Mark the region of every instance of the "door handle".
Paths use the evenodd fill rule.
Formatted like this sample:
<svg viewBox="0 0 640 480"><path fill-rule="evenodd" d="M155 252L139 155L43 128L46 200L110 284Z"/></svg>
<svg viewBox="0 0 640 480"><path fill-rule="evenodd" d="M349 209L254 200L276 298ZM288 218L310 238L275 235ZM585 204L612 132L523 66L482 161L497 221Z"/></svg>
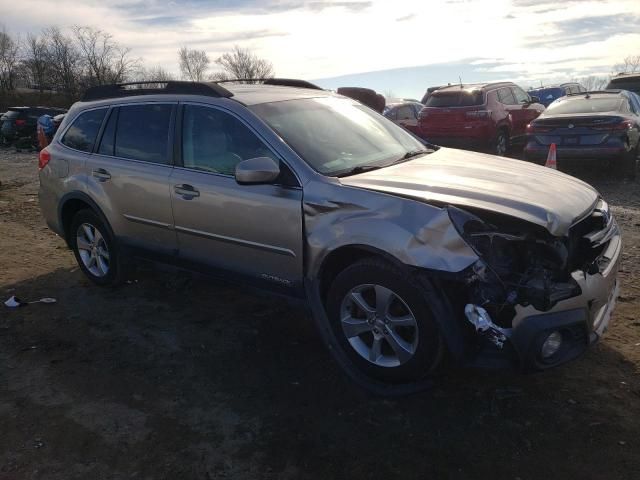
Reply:
<svg viewBox="0 0 640 480"><path fill-rule="evenodd" d="M112 178L109 172L104 169L100 168L92 171L92 176L96 178L100 181L106 181Z"/></svg>
<svg viewBox="0 0 640 480"><path fill-rule="evenodd" d="M186 184L179 185L174 185L174 192L186 199L191 199L200 195L200 192L190 185Z"/></svg>

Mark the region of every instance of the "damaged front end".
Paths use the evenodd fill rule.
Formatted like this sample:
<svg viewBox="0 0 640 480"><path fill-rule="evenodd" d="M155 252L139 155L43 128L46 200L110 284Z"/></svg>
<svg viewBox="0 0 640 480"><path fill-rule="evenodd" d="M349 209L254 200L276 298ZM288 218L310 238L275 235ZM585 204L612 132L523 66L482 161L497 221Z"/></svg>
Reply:
<svg viewBox="0 0 640 480"><path fill-rule="evenodd" d="M473 326L476 363L486 366L501 365L505 357L516 358L524 369L533 370L551 367L575 358L603 333L615 301L617 286L616 276L621 248L619 231L606 203L600 200L595 209L585 218L574 224L564 237L553 236L544 228L508 216L484 212L473 212L449 206L448 211L451 220L460 234L478 255L479 260L456 277L463 292L460 298L469 325ZM503 355L507 350L513 355Z"/></svg>

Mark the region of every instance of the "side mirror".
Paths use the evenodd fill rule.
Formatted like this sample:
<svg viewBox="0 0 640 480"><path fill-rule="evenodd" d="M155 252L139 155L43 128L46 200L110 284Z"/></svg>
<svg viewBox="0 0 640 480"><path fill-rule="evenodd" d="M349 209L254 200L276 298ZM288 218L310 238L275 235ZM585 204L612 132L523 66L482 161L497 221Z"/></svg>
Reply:
<svg viewBox="0 0 640 480"><path fill-rule="evenodd" d="M531 103L540 103L540 98L537 96L531 96Z"/></svg>
<svg viewBox="0 0 640 480"><path fill-rule="evenodd" d="M274 182L278 178L280 171L278 163L269 157L256 157L239 162L236 166L235 171L235 178L237 183L242 185L261 184L266 184Z"/></svg>

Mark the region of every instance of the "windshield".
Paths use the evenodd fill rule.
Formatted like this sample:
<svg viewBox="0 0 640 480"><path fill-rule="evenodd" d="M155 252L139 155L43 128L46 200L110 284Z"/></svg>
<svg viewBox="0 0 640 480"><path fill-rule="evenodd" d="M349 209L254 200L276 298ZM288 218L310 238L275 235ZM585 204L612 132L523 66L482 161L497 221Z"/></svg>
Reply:
<svg viewBox="0 0 640 480"><path fill-rule="evenodd" d="M619 111L622 105L623 100L617 96L612 96L607 98L573 98L565 100L560 100L555 102L548 107L545 113L562 114L574 114L589 113L606 112Z"/></svg>
<svg viewBox="0 0 640 480"><path fill-rule="evenodd" d="M483 104L484 99L481 91L463 91L446 91L444 92L436 91L428 98L425 106L430 107L455 107L478 106Z"/></svg>
<svg viewBox="0 0 640 480"><path fill-rule="evenodd" d="M272 128L316 171L329 176L335 176L349 172L357 167L372 166L384 166L402 159L407 153L419 151L430 152L422 143L396 125L379 114L364 106L349 100L331 97L300 99L254 105L250 108Z"/></svg>

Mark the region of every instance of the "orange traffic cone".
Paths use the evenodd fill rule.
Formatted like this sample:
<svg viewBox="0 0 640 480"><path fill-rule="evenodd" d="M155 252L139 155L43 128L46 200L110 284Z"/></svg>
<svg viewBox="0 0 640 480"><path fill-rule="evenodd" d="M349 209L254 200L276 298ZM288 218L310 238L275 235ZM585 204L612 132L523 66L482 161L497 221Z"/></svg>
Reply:
<svg viewBox="0 0 640 480"><path fill-rule="evenodd" d="M556 169L557 171L557 167L556 152L557 148L555 143L552 143L549 150L547 159L545 165L545 166L549 168Z"/></svg>

